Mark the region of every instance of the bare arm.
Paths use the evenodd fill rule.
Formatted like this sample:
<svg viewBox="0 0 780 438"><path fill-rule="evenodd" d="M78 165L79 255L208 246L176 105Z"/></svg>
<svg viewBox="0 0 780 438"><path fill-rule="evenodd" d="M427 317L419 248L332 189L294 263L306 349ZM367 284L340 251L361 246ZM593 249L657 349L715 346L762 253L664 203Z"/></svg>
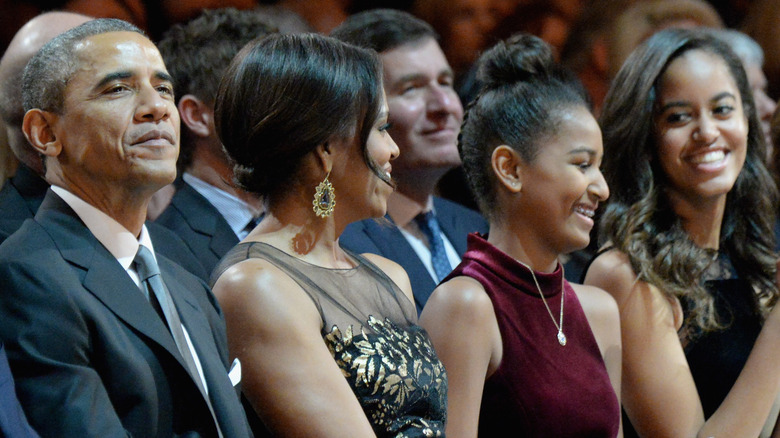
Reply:
<svg viewBox="0 0 780 438"><path fill-rule="evenodd" d="M640 436L669 437L758 436L780 387L780 347L780 315L776 309L768 319L737 381L724 401L712 417L705 422L701 403L677 332L678 324L675 320L675 305L653 286L637 280L626 256L614 249L596 259L587 273L585 282L604 289L616 299L620 311L623 354L622 397L624 406Z"/></svg>
<svg viewBox="0 0 780 438"><path fill-rule="evenodd" d="M255 410L270 429L278 436L342 437L347 429L354 437L375 437L372 429L358 401L324 343L320 332L321 318L313 302L299 286L285 274L263 260L247 260L232 267L222 275L213 289L225 313L231 358L237 356L243 364L243 391Z"/></svg>
<svg viewBox="0 0 780 438"><path fill-rule="evenodd" d="M770 415L764 425L761 434L758 436L761 438L773 437L774 438L780 438L780 428L778 428L778 415L780 412L780 397L777 397L770 411Z"/></svg>
<svg viewBox="0 0 780 438"><path fill-rule="evenodd" d="M497 368L501 354L501 338L491 300L477 281L470 278L461 276L440 285L433 292L422 312L420 323L428 332L438 355L445 367L448 377L448 409L446 433L449 438L473 437L477 436L480 407L485 380Z"/></svg>
<svg viewBox="0 0 780 438"><path fill-rule="evenodd" d="M620 331L620 318L616 301L606 292L596 287L574 284L570 284L577 295L597 343L606 367L610 381L617 396L619 406L621 399L622 357L622 347ZM617 437L623 437L622 420Z"/></svg>

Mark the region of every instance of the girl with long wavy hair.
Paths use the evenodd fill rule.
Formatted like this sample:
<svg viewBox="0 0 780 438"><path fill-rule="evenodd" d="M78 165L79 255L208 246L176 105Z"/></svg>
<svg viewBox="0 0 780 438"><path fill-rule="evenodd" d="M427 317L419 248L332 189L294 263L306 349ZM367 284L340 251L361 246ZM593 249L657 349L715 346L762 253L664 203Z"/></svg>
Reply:
<svg viewBox="0 0 780 438"><path fill-rule="evenodd" d="M614 296L620 309L623 347L622 399L625 411L639 436L666 437L721 436L738 437L759 436L780 388L780 310L770 311L778 296L773 230L773 207L777 201L777 189L764 164L765 146L750 87L739 59L724 44L697 30L660 31L637 49L624 64L607 95L601 119L605 153L603 170L612 194L600 223L601 238L606 244L587 272L585 282L605 289Z"/></svg>

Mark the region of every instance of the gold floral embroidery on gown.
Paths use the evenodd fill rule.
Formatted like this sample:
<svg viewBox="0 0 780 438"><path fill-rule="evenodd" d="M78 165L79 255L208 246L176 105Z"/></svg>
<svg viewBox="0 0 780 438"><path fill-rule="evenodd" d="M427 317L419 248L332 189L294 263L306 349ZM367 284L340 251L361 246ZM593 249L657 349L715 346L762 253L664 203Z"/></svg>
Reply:
<svg viewBox="0 0 780 438"><path fill-rule="evenodd" d="M355 267L348 269L333 269L312 265L265 243L252 242L238 244L224 257L212 275L212 282L232 265L249 258L261 258L268 261L290 276L309 296L318 310L322 320L321 332L323 340L357 398L378 437L443 437L446 417L447 380L444 368L436 355L425 331L417 325L416 305L378 268L362 256L348 252L355 262ZM250 422L254 419L250 410Z"/></svg>
<svg viewBox="0 0 780 438"><path fill-rule="evenodd" d="M435 417L442 406L446 406L446 375L443 367L437 357L425 332L417 326L408 331L400 329L390 320L380 321L370 315L368 325L376 334L367 333L364 328L354 337L351 324L343 333L336 327L324 338L334 358L359 399L376 432L386 436L409 437L443 437L443 421L428 421L423 418Z"/></svg>

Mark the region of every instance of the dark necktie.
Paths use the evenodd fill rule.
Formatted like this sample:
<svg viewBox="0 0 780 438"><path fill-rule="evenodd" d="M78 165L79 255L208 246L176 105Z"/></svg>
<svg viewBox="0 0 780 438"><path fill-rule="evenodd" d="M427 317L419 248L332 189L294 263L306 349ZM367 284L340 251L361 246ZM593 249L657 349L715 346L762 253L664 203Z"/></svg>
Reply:
<svg viewBox="0 0 780 438"><path fill-rule="evenodd" d="M451 272L452 267L447 257L444 242L441 236L442 233L437 220L433 212L429 211L420 214L414 218L420 229L428 239L430 248L432 265L439 282L445 278Z"/></svg>
<svg viewBox="0 0 780 438"><path fill-rule="evenodd" d="M259 216L251 218L243 230L243 236L238 236L243 238L251 232L262 220L264 216L265 215L261 213Z"/></svg>
<svg viewBox="0 0 780 438"><path fill-rule="evenodd" d="M192 378L204 397L219 432L220 438L222 435L213 408L197 369L194 358L186 340L179 315L169 293L162 280L159 268L150 250L142 245L140 245L134 261L141 284L141 288L157 311L168 327Z"/></svg>

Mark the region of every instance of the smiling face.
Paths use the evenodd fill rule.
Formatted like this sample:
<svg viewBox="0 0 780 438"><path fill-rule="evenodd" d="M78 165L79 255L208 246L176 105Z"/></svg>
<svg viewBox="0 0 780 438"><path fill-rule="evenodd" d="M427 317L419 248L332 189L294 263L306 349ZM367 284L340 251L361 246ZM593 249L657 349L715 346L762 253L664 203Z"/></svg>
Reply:
<svg viewBox="0 0 780 438"><path fill-rule="evenodd" d="M723 200L734 184L746 159L748 126L739 90L725 62L719 56L700 50L692 50L672 61L660 80L656 114L654 118L659 163L669 182L668 192L673 199L680 199L694 205L713 200Z"/></svg>
<svg viewBox="0 0 780 438"><path fill-rule="evenodd" d="M372 125L365 147L361 146L359 136L349 139L350 144L345 144L346 153L343 159L339 160L340 168L337 175L333 175L333 185L339 196L339 207L337 211L346 211L354 217L347 218L349 222L355 221L371 217L381 217L385 215L387 208L387 199L393 191L391 175L392 167L390 161L399 156L399 148L388 133L388 107L383 93L379 115ZM372 162L379 171L379 175L364 162L364 149Z"/></svg>
<svg viewBox="0 0 780 438"><path fill-rule="evenodd" d="M459 99L453 88L453 74L437 42L430 37L420 42L400 46L380 54L383 65L391 127L389 131L402 153L395 164L400 180L407 174L431 174L438 178L448 170L460 164L457 148L457 137L463 117L463 109Z"/></svg>
<svg viewBox="0 0 780 438"><path fill-rule="evenodd" d="M61 149L47 177L83 197L99 199L122 193L135 193L150 194L175 179L179 132L179 116L174 103L172 84L158 50L147 38L135 32L110 32L89 37L76 46L76 62L80 65L67 84L62 114L54 114L51 129Z"/></svg>
<svg viewBox="0 0 780 438"><path fill-rule="evenodd" d="M537 156L529 163L523 163L521 167L522 183L521 192L523 222L529 225L533 235L537 236L544 250L555 257L587 246L590 240L590 233L594 225L593 218L599 203L605 201L609 195L609 190L599 168L603 154L601 131L597 123L589 111L581 105L562 110L559 114L559 127L556 133L539 144Z"/></svg>

